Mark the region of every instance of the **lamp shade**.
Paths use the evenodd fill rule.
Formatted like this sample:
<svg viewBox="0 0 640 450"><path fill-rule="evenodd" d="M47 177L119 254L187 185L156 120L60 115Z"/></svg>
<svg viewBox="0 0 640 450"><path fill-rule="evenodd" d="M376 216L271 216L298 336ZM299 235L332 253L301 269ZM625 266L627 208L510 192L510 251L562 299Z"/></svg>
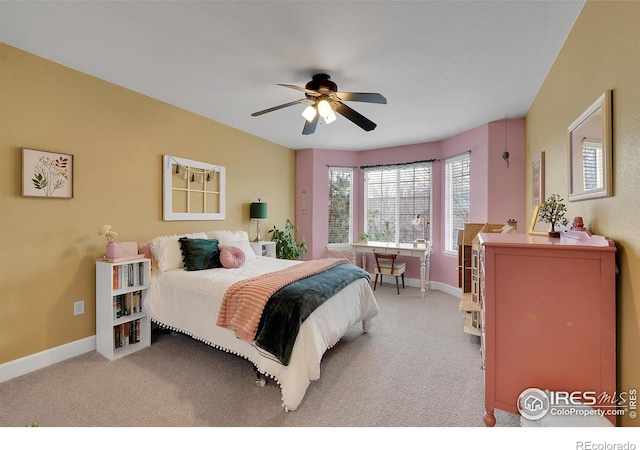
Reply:
<svg viewBox="0 0 640 450"><path fill-rule="evenodd" d="M250 206L250 219L256 219L267 220L267 204L260 202L253 202Z"/></svg>
<svg viewBox="0 0 640 450"><path fill-rule="evenodd" d="M324 100L321 100L318 104L318 112L321 116L326 118L332 110L331 106L328 101Z"/></svg>
<svg viewBox="0 0 640 450"><path fill-rule="evenodd" d="M303 112L302 115L308 122L312 122L315 117L317 113L315 107L310 105L311 106L307 106Z"/></svg>

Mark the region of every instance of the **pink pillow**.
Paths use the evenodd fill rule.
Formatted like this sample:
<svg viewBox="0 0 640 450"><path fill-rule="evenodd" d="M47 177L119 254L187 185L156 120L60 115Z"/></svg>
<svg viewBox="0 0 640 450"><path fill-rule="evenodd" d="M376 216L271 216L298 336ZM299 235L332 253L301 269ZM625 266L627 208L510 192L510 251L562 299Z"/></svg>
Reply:
<svg viewBox="0 0 640 450"><path fill-rule="evenodd" d="M237 247L230 246L222 248L220 255L220 261L223 267L228 268L239 268L244 264L245 260L245 255L243 251Z"/></svg>

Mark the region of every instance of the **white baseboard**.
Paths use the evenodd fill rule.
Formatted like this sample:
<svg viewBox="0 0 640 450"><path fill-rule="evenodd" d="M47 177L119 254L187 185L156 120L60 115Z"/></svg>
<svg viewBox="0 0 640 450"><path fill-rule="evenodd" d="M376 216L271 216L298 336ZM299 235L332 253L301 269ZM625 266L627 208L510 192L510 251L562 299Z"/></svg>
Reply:
<svg viewBox="0 0 640 450"><path fill-rule="evenodd" d="M0 382L3 382L76 356L92 351L96 351L96 336L95 335L60 346L2 364L0 364ZM444 283L431 281L429 289L441 291L461 299L461 289L453 287ZM421 286L419 279L405 278L405 286L420 288Z"/></svg>
<svg viewBox="0 0 640 450"><path fill-rule="evenodd" d="M430 289L434 290L438 290L459 298L461 298L462 293L460 288L454 287L441 282L430 281ZM420 288L421 284L420 279L409 278L405 278L405 286ZM375 277L375 274L370 274L372 281ZM389 276L386 276L388 281Z"/></svg>
<svg viewBox="0 0 640 450"><path fill-rule="evenodd" d="M0 382L3 382L62 361L88 352L96 350L96 336L94 335L89 337L34 354L15 360L0 365Z"/></svg>
<svg viewBox="0 0 640 450"><path fill-rule="evenodd" d="M444 292L453 296L457 298L462 298L462 293L461 288L454 287L450 285L440 282L433 282L433 280L430 284L431 289L438 290Z"/></svg>

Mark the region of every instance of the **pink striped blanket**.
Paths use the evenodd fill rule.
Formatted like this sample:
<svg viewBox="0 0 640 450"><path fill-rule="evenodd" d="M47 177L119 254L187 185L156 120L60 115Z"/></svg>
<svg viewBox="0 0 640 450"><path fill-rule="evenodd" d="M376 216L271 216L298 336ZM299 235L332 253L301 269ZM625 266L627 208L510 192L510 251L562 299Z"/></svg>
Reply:
<svg viewBox="0 0 640 450"><path fill-rule="evenodd" d="M351 263L346 258L325 258L317 260L305 261L289 268L236 282L229 287L224 295L216 324L221 327L232 330L238 338L250 343L254 340L264 308L271 295L280 289L294 282L343 263Z"/></svg>

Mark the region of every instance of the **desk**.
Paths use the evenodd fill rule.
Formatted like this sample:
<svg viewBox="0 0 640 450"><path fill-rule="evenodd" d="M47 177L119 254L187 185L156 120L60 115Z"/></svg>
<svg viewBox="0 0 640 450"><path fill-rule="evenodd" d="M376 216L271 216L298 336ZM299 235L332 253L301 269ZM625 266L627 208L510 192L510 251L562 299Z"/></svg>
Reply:
<svg viewBox="0 0 640 450"><path fill-rule="evenodd" d="M430 242L420 244L402 243L394 243L369 241L367 242L361 242L352 244L352 262L357 265L357 253L374 253L374 251L378 253L395 254L405 256L420 257L421 288L421 293L424 298L425 291L429 288L429 274L430 254L432 246Z"/></svg>

